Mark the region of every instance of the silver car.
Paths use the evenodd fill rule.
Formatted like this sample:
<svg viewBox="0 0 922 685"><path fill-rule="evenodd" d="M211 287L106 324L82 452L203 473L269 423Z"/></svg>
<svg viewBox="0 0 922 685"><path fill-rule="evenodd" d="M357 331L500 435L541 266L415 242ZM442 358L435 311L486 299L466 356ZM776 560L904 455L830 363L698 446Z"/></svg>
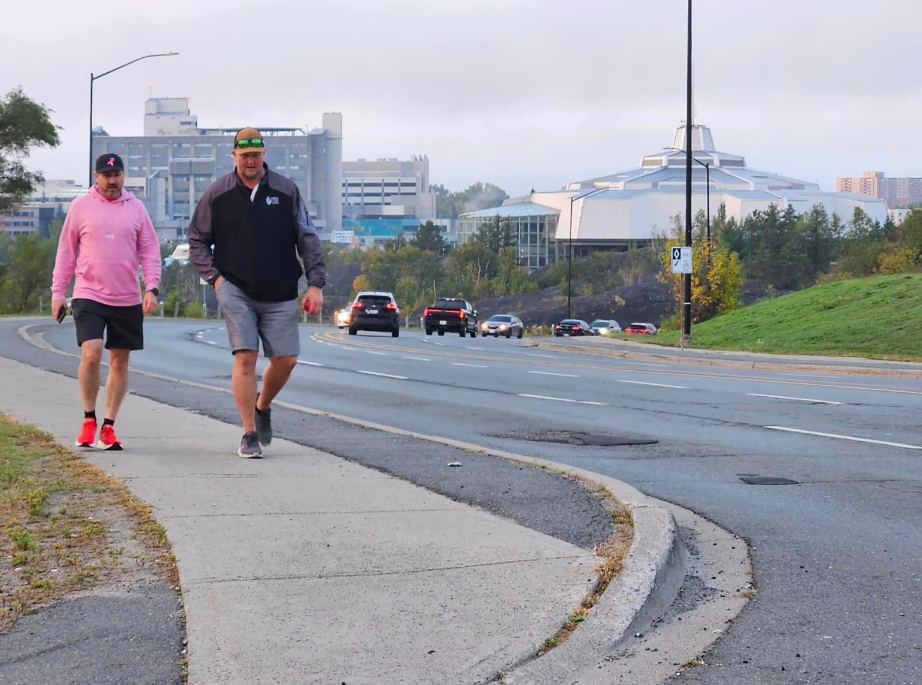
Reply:
<svg viewBox="0 0 922 685"><path fill-rule="evenodd" d="M591 323L590 328L598 335L605 335L609 333L620 333L622 330L618 322L614 320L609 320L597 319Z"/></svg>
<svg viewBox="0 0 922 685"><path fill-rule="evenodd" d="M497 314L480 324L480 332L481 336L493 335L495 337L504 336L509 339L514 336L519 339L523 338L524 325L522 321L513 315L505 314Z"/></svg>

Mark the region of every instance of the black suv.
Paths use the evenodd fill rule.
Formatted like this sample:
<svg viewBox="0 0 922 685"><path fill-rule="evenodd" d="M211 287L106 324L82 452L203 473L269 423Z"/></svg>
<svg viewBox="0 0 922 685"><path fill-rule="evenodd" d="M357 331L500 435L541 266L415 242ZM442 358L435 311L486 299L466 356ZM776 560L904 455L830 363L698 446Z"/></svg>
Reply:
<svg viewBox="0 0 922 685"><path fill-rule="evenodd" d="M428 336L434 331L443 336L446 331L457 332L463 337L467 334L471 337L476 337L478 329L478 313L467 300L459 298L437 298L432 306L425 309L423 318L425 331Z"/></svg>
<svg viewBox="0 0 922 685"><path fill-rule="evenodd" d="M351 306L351 319L349 325L349 335L356 335L358 331L373 331L390 332L394 338L399 336L399 309L393 295L388 292L377 292L363 291L358 293Z"/></svg>

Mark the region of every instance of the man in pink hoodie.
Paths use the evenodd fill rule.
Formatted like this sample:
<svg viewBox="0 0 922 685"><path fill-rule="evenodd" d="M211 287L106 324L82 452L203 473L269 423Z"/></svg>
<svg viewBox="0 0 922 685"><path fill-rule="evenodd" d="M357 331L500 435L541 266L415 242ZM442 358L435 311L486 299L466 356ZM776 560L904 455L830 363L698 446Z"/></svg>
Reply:
<svg viewBox="0 0 922 685"><path fill-rule="evenodd" d="M82 348L78 376L84 408L84 421L75 445L110 450L122 450L122 443L115 437L114 422L128 387L128 363L130 351L143 349L143 314L155 312L161 272L161 257L156 233L145 207L131 192L124 190L124 165L119 155L107 154L96 160L96 184L87 195L74 201L67 215L60 238L53 274L52 295L52 315L57 317L66 311L65 287L76 273L72 304L78 345ZM104 336L109 359L104 420L97 442L96 402L100 384L100 370ZM139 263L142 268L147 291L142 299L138 276Z"/></svg>

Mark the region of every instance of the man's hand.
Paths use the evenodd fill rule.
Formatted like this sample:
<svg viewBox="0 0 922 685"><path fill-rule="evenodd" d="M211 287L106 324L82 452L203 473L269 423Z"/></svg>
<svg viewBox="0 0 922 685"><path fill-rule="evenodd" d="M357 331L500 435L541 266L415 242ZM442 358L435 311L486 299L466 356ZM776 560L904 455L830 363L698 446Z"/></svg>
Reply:
<svg viewBox="0 0 922 685"><path fill-rule="evenodd" d="M65 312L67 306L66 299L53 299L51 309L52 315L56 320L59 315L61 308L65 308Z"/></svg>
<svg viewBox="0 0 922 685"><path fill-rule="evenodd" d="M146 314L151 314L157 311L158 304L157 299L153 292L149 291L145 293L143 300L143 312Z"/></svg>
<svg viewBox="0 0 922 685"><path fill-rule="evenodd" d="M224 277L219 275L215 281L214 285L216 292L224 281Z"/></svg>
<svg viewBox="0 0 922 685"><path fill-rule="evenodd" d="M320 313L323 303L323 298L322 289L315 287L310 287L305 294L302 301L302 308L306 311L308 315L315 315Z"/></svg>

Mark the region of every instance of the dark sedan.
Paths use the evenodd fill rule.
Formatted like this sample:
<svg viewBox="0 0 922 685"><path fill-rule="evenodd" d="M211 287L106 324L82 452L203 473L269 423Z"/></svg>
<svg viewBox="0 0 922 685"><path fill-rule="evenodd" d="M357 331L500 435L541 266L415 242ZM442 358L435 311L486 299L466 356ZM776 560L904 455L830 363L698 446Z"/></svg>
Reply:
<svg viewBox="0 0 922 685"><path fill-rule="evenodd" d="M594 336L595 334L587 322L583 320L567 319L555 325L554 330L555 337L568 336Z"/></svg>
<svg viewBox="0 0 922 685"><path fill-rule="evenodd" d="M524 325L522 321L513 315L503 314L496 314L486 321L481 323L480 328L481 337L491 335L495 337L504 336L507 338L515 337L520 339L523 337Z"/></svg>

